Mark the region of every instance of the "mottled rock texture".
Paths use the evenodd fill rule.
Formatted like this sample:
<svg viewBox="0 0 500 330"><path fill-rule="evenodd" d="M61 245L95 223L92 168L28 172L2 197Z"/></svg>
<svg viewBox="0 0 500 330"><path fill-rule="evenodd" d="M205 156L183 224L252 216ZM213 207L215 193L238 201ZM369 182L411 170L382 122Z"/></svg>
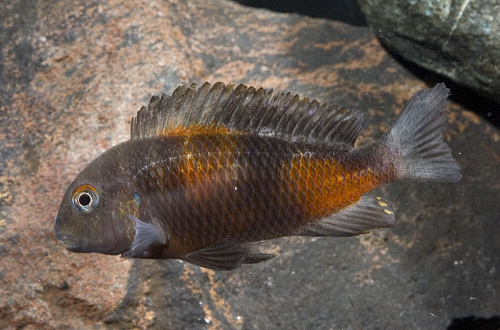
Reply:
<svg viewBox="0 0 500 330"><path fill-rule="evenodd" d="M500 103L500 24L500 2L496 0L436 0L432 1L420 0L405 0L395 2L391 0L359 0L360 5L373 31L389 50L400 55L406 59L449 78L458 83L474 89L495 100Z"/></svg>
<svg viewBox="0 0 500 330"><path fill-rule="evenodd" d="M291 91L327 102L362 109L367 120L359 144L367 143L382 135L407 100L419 89L430 87L395 62L367 28L356 28L340 23L248 8L223 0L142 1L138 0L3 0L0 5L0 329L442 329L454 318L472 316L488 318L500 312L500 233L498 224L500 185L500 130L474 113L453 103L448 107L450 124L445 136L462 168L463 178L457 184L405 182L384 187L377 192L393 203L397 211L398 227L346 239L293 237L265 243L265 251L279 253L278 257L262 264L246 265L232 272L216 272L176 261L126 260L111 256L69 253L54 238L53 227L60 200L68 184L89 161L113 145L128 138L129 120L153 93L171 92L177 84L219 80Z"/></svg>

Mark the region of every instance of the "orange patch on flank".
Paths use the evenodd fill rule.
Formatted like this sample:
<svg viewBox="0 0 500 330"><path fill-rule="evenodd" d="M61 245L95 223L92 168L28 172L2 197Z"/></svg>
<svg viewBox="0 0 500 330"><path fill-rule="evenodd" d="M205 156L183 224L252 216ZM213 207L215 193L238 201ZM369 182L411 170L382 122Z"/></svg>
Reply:
<svg viewBox="0 0 500 330"><path fill-rule="evenodd" d="M196 125L180 126L172 130L165 131L163 135L170 136L182 136L186 139L177 165L179 170L178 174L177 183L184 186L212 181L218 176L229 175L223 171L231 171L231 154L237 147L234 136L240 134L240 131L232 130L222 126L214 126ZM208 144L216 145L216 150L209 151ZM197 135L205 135L201 144Z"/></svg>
<svg viewBox="0 0 500 330"><path fill-rule="evenodd" d="M213 126L195 125L188 126L180 126L172 130L165 131L160 133L160 135L171 136L186 136L200 134L238 134L238 131L232 130L225 127L212 125Z"/></svg>
<svg viewBox="0 0 500 330"><path fill-rule="evenodd" d="M363 194L381 184L371 168L357 169L356 170L345 168L334 159L318 159L310 156L300 155L296 155L291 162L283 167L281 176L284 181L288 183L288 188L292 193L296 195L297 201L304 206L307 211L314 219L318 219L338 211L348 206L357 202Z"/></svg>
<svg viewBox="0 0 500 330"><path fill-rule="evenodd" d="M207 135L203 140L204 144L211 144L216 146L215 150L206 153L200 152L200 147L204 150L209 150L201 145L199 140L194 145L192 142L192 136L195 134L190 134L187 138L184 146L181 158L178 165L181 176L181 181L185 181L185 184L198 184L204 182L217 182L216 177L224 177L229 178L235 176L232 172L234 170L232 155L238 147L236 140L227 132L234 132L221 127L219 133L214 134L214 131L210 131L211 134ZM198 134L202 134L206 132L201 125L199 130L195 130Z"/></svg>

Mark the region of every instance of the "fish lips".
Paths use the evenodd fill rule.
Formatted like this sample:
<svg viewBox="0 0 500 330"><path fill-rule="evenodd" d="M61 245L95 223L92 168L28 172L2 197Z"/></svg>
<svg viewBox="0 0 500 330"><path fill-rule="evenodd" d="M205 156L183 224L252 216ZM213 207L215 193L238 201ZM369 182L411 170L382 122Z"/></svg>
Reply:
<svg viewBox="0 0 500 330"><path fill-rule="evenodd" d="M60 233L56 228L55 232L56 238L59 242L63 244L68 251L80 253L102 253L112 255L116 255L122 253L125 249L115 245L107 247L101 247L87 244L83 241L72 236Z"/></svg>
<svg viewBox="0 0 500 330"><path fill-rule="evenodd" d="M62 218L60 214L59 213L56 219L56 224L54 229L54 233L56 237L57 240L62 243L67 250L74 252L81 252L82 241L74 237L61 233L61 226Z"/></svg>
<svg viewBox="0 0 500 330"><path fill-rule="evenodd" d="M63 243L65 248L70 251L75 252L83 252L82 250L82 246L81 242L77 239L73 237L58 233L56 233L56 237L59 242Z"/></svg>

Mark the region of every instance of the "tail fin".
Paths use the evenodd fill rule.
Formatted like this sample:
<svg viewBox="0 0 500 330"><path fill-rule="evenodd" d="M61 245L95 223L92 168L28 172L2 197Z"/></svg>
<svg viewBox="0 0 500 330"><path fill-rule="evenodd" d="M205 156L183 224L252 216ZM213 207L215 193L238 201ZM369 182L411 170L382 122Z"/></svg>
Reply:
<svg viewBox="0 0 500 330"><path fill-rule="evenodd" d="M447 124L445 108L449 91L442 83L437 85L431 90L422 90L416 93L405 106L393 125L383 137L380 142L396 156L394 164L396 168L396 175L398 180L419 180L456 181L461 178L459 165L453 157L449 147L442 136Z"/></svg>

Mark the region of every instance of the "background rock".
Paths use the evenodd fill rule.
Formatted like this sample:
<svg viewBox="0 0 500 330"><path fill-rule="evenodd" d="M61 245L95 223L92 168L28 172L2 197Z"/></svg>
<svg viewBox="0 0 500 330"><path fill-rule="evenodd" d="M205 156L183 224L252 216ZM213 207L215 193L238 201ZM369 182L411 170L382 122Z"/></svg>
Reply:
<svg viewBox="0 0 500 330"><path fill-rule="evenodd" d="M453 319L472 316L488 318L500 312L500 247L498 217L500 213L499 130L472 112L453 103L448 107L450 124L445 136L462 168L463 179L455 184L410 182L394 184L378 191L397 208L398 227L347 239L316 239L297 237L274 240L265 244L266 251L279 253L278 257L262 264L248 265L231 272L215 272L177 261L125 260L111 256L70 253L57 243L52 231L60 200L68 184L87 163L114 144L128 139L129 120L153 93L171 92L178 84L219 80L291 91L327 102L362 109L366 116L365 129L358 143L365 144L382 135L404 104L417 90L428 87L389 56L369 30L328 21L253 9L222 0L132 1L116 0L27 1L7 0L0 4L0 329L421 329L444 329Z"/></svg>
<svg viewBox="0 0 500 330"><path fill-rule="evenodd" d="M340 21L358 26L368 26L364 15L361 11L357 0L311 0L307 1L299 0L275 0L271 1L265 0L232 0L245 5L260 8L266 8L278 12L293 13L297 13L311 17L324 18L331 20Z"/></svg>
<svg viewBox="0 0 500 330"><path fill-rule="evenodd" d="M460 84L470 87L499 102L500 76L500 2L493 0L462 0L458 1L442 0L431 1L407 0L398 2L382 0L359 0L360 6L374 32L389 50L400 55L404 58L419 65L449 78Z"/></svg>

